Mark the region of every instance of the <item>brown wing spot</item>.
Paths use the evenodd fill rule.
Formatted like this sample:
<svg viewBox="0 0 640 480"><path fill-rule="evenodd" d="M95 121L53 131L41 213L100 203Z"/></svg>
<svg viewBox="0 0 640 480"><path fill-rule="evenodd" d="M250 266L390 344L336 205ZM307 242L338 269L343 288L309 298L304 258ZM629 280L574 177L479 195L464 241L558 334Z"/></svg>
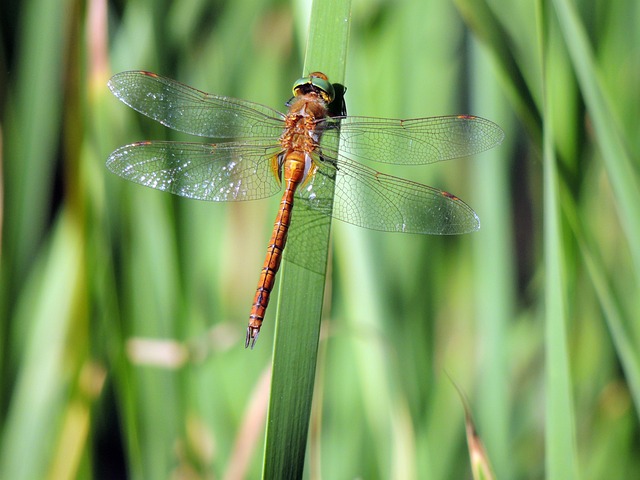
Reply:
<svg viewBox="0 0 640 480"><path fill-rule="evenodd" d="M472 120L477 118L476 116L465 114L460 114L462 115L457 115L457 118L461 119Z"/></svg>
<svg viewBox="0 0 640 480"><path fill-rule="evenodd" d="M456 201L460 201L460 198L448 192L444 191L441 191L442 195L452 200Z"/></svg>
<svg viewBox="0 0 640 480"><path fill-rule="evenodd" d="M145 71L144 71L139 72L143 75L149 76L154 78L158 78L160 76L156 74L151 72Z"/></svg>

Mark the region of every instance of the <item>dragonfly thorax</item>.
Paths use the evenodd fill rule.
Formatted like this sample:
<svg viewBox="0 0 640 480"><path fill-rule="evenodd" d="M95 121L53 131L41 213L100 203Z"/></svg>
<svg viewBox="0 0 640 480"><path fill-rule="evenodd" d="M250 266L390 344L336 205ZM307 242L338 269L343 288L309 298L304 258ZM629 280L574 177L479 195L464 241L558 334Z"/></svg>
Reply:
<svg viewBox="0 0 640 480"><path fill-rule="evenodd" d="M284 151L297 151L302 153L309 154L315 151L319 148L319 143L322 133L322 122L318 122L327 116L328 112L327 106L323 99L314 92L296 97L290 106L289 111L285 118L285 128L281 137L280 142Z"/></svg>

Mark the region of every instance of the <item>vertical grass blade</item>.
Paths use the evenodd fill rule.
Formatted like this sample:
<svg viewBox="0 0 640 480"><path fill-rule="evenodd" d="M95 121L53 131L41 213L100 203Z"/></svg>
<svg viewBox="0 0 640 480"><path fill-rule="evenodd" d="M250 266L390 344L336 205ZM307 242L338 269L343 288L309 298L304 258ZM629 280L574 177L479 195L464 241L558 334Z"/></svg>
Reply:
<svg viewBox="0 0 640 480"><path fill-rule="evenodd" d="M512 461L509 451L509 424L511 416L511 407L509 399L510 377L507 344L509 322L513 319L515 308L513 301L515 290L515 257L512 252L513 244L511 218L513 206L509 200L508 157L508 146L514 139L515 133L506 115L505 99L501 96L489 56L475 42L471 51L474 83L472 94L472 111L477 111L506 127L506 142L489 157L473 163L474 170L471 177L477 180L475 187L476 192L473 205L482 216L482 229L474 235L475 289L476 312L474 316L479 327L478 334L482 352L478 360L478 381L483 387L478 390L478 408L483 422L485 443L492 455L493 464L500 477L511 477Z"/></svg>
<svg viewBox="0 0 640 480"><path fill-rule="evenodd" d="M554 68L558 55L558 50L562 48L558 38L557 24L549 20L549 12L541 8L539 18L543 75L543 197L544 204L543 221L543 234L545 281L544 299L545 319L545 367L546 427L545 434L547 479L556 480L567 480L578 478L576 452L574 415L567 338L567 296L568 298L562 225L560 216L561 208L559 196L560 183L555 149L553 112L554 102L562 103L552 96L553 90L548 86L553 83Z"/></svg>
<svg viewBox="0 0 640 480"><path fill-rule="evenodd" d="M486 45L494 60L501 79L505 94L511 101L519 116L536 142L540 140L540 126L541 122L539 110L534 93L528 84L529 79L525 75L521 66L523 62L522 53L518 51L518 46L510 36L505 25L501 23L492 9L490 3L483 0L455 0L455 5L469 27L481 42Z"/></svg>
<svg viewBox="0 0 640 480"><path fill-rule="evenodd" d="M22 292L13 319L28 331L22 352L10 409L3 425L0 455L0 478L23 479L50 478L52 464L55 463L54 446L59 444L61 436L61 419L69 407L69 398L73 396L74 381L77 373L74 369L75 361L84 361L86 354L83 332L86 328L83 300L84 290L84 258L78 254L83 248L81 233L71 216L66 212L59 216L49 244L43 252ZM77 450L68 445L67 459L82 454L82 446Z"/></svg>
<svg viewBox="0 0 640 480"><path fill-rule="evenodd" d="M45 230L53 182L54 156L60 127L62 102L60 93L64 67L63 54L64 36L68 33L63 11L69 11L69 1L43 1L33 0L25 2L18 43L22 48L17 51L20 59L17 66L12 109L6 125L6 142L7 160L4 164L6 219L3 247L3 274L6 281L8 301L13 302L16 280L23 279L33 259Z"/></svg>
<svg viewBox="0 0 640 480"><path fill-rule="evenodd" d="M636 411L640 413L640 360L634 336L626 327L624 319L633 317L620 304L619 300L616 296L607 275L606 265L602 258L602 253L597 248L596 243L588 230L584 226L576 214L576 204L570 196L565 194L562 199L565 214L568 222L577 239L581 254L605 317L606 322L627 380Z"/></svg>
<svg viewBox="0 0 640 480"><path fill-rule="evenodd" d="M635 168L623 140L617 119L611 110L610 103L602 86L585 30L573 4L566 0L553 0L561 32L563 36L587 107L590 113L596 135L596 141L602 152L604 163L615 193L621 222L627 236L629 246L634 262L636 278L640 280L640 244L637 240L640 236L640 216L636 213L640 203L640 186Z"/></svg>
<svg viewBox="0 0 640 480"><path fill-rule="evenodd" d="M312 402L325 280L325 275L320 275L285 261L280 274L271 393L267 423L263 478L300 478L303 471L309 421ZM314 1L312 8L308 41L303 74L307 74L311 71L323 71L333 83L343 83L349 30L350 10L350 0ZM314 229L314 235L321 229L323 252L314 252L326 258L328 254L330 224L328 220L320 229ZM297 245L292 242L286 248L295 249L304 245L304 240ZM296 228L294 212L290 237ZM302 239L304 232L295 235Z"/></svg>
<svg viewBox="0 0 640 480"><path fill-rule="evenodd" d="M564 261L559 214L561 209L558 200L558 175L553 148L552 123L547 121L543 132L544 162L544 206L545 294L544 306L546 320L545 327L546 411L546 430L545 434L547 478L559 480L577 478L575 470L575 454L574 419L572 403L567 344L566 284L563 269Z"/></svg>

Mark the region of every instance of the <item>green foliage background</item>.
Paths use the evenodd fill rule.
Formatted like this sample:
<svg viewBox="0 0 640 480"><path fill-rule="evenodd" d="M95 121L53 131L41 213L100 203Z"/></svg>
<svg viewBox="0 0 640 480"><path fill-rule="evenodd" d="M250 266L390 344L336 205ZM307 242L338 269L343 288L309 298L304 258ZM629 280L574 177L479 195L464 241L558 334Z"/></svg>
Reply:
<svg viewBox="0 0 640 480"><path fill-rule="evenodd" d="M640 104L640 8L635 0L603 1L354 0L345 82L350 114L404 118L468 112L495 120L506 132L504 145L477 157L421 168L393 169L398 175L451 191L472 205L483 221L480 232L458 238L384 234L335 223L305 476L316 478L469 478L470 468L465 446L463 409L447 373L466 393L498 478L630 478L640 470L638 412L640 405L640 205L638 179ZM273 305L255 351L242 348L246 321L278 200L220 205L183 200L121 181L105 171L105 158L119 145L142 139L183 138L136 114L111 96L105 83L114 72L132 69L152 70L204 90L284 108L293 81L301 76L310 5L273 0L93 1L9 0L0 6L0 132L3 187L0 328L0 478L257 478L261 470L274 309Z"/></svg>

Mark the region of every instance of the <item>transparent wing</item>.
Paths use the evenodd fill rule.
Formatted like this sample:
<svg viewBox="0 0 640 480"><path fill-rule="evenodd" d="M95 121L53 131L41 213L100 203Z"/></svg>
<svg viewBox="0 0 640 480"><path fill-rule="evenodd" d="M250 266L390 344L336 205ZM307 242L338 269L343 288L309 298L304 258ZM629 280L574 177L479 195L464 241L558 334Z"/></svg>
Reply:
<svg viewBox="0 0 640 480"><path fill-rule="evenodd" d="M327 233L331 219L325 212L321 212L311 207L308 202L300 201L295 203L292 215L287 244L283 254L285 259L314 272L323 275L326 271L327 258L325 250L321 244Z"/></svg>
<svg viewBox="0 0 640 480"><path fill-rule="evenodd" d="M278 153L278 146L269 148L248 144L232 142L220 144L208 144L173 142L140 142L120 147L110 155L106 165L110 171L126 179L142 185L188 198L211 201L231 201L252 200L268 197L280 190L280 183L273 170L271 160Z"/></svg>
<svg viewBox="0 0 640 480"><path fill-rule="evenodd" d="M297 193L299 197L308 203L310 207L340 220L362 227L380 231L446 235L466 233L478 230L480 225L478 217L472 209L457 197L449 193L424 185L381 173L343 156L339 156L337 162L330 160L318 161L317 170L309 182L300 186ZM331 196L335 184L335 197L332 209Z"/></svg>
<svg viewBox="0 0 640 480"><path fill-rule="evenodd" d="M503 131L495 123L480 117L465 115L457 115L404 120L363 117L335 117L327 120L327 128L340 130L340 150L352 157L362 158L384 163L419 165L472 155L489 149L501 143L504 137Z"/></svg>
<svg viewBox="0 0 640 480"><path fill-rule="evenodd" d="M208 94L173 80L149 72L139 71L130 71L115 74L107 84L115 96L130 107L168 127L189 134L213 138L252 138L277 139L282 133L284 126L283 121L284 115L274 109L255 103L227 97Z"/></svg>

